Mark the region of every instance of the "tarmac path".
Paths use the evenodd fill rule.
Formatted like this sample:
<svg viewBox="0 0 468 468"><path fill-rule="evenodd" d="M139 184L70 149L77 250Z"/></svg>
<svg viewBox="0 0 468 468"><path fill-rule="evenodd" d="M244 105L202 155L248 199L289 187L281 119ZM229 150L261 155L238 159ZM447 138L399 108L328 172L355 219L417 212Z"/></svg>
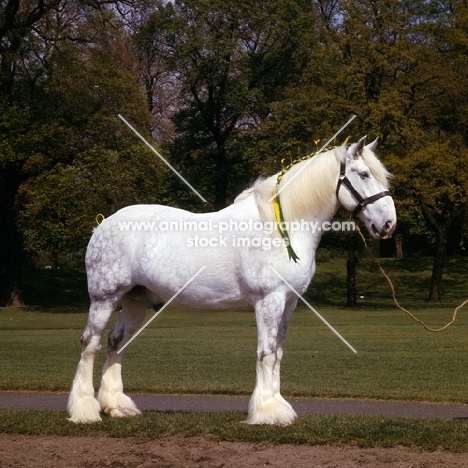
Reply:
<svg viewBox="0 0 468 468"><path fill-rule="evenodd" d="M468 419L468 405L449 403L445 404L441 403L415 402L375 400L303 398L287 398L298 414L308 414L323 415L332 414L377 415L391 417L451 419ZM249 397L210 395L163 395L136 394L130 395L141 411L176 411L199 412L247 411ZM0 392L0 408L25 409L65 410L68 397L68 393L34 393Z"/></svg>

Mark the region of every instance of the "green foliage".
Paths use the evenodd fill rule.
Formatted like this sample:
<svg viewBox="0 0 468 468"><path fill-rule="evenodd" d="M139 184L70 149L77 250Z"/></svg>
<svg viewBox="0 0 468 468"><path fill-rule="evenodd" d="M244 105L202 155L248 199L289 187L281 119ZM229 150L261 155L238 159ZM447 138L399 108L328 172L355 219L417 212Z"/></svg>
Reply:
<svg viewBox="0 0 468 468"><path fill-rule="evenodd" d="M252 162L241 154L243 136L253 131L267 114L271 102L282 98L285 86L294 79L298 79L307 49L309 28L313 20L311 6L305 2L293 1L255 2L251 1L227 2L218 0L194 1L170 2L159 9L141 29L136 40L141 49L156 46L169 71L177 75L180 88L178 109L174 116L176 135L169 148L173 162L207 197L216 210L221 208L238 193L241 179L244 185ZM178 199L179 205L188 206L185 202ZM174 188L181 192L178 185Z"/></svg>
<svg viewBox="0 0 468 468"><path fill-rule="evenodd" d="M407 204L409 216L414 216L420 196L430 206L435 217L442 219L456 206L468 205L468 150L461 141L452 139L448 141L430 143L415 152L409 158L392 158L392 166L397 175L396 180L398 200L410 199L413 205ZM406 221L402 207L400 211L402 220Z"/></svg>
<svg viewBox="0 0 468 468"><path fill-rule="evenodd" d="M22 233L25 249L34 255L44 250L65 253L83 253L92 231L97 213L107 216L122 207L134 203L155 202L161 199L163 170L158 159L136 139L117 117L120 112L135 125L143 130L148 121L144 96L136 83L137 79L131 61L121 61L127 59L120 33L88 49L72 44L62 44L60 51L52 51L47 73L29 96L30 116L9 105L4 111L22 118L24 133L20 136L14 136L19 127L11 118L3 124L8 138L3 141L3 167L11 166L15 159L19 159L22 182L18 191L16 201L19 210L18 223Z"/></svg>
<svg viewBox="0 0 468 468"><path fill-rule="evenodd" d="M359 117L336 143L340 144L348 133L355 140L364 134L381 139L377 152L395 176L392 182L392 192L396 201L400 232L406 236L418 234L417 242L421 248L440 241L430 214L437 220L450 220L446 227L448 236L453 245L451 251L460 254L461 250L468 189L466 174L467 123L466 118L468 66L466 59L466 2L457 1L448 6L440 3L398 1L382 2L349 0L338 2L318 2L320 14L315 24L318 43L314 44L307 67L299 81L292 84L288 98L272 104L272 115L262 123L261 129L250 136L249 156L257 159L257 167L279 170L281 159L294 159L315 149L314 141L324 141L354 113Z"/></svg>
<svg viewBox="0 0 468 468"><path fill-rule="evenodd" d="M160 198L161 168L154 156L142 147L130 145L119 151L113 151L103 147L95 147L81 153L75 157L71 165L58 164L53 169L38 176L28 189L25 203L19 219L27 248L33 252L56 249L63 253L75 253L83 251L96 224L96 215L101 214L107 217L118 209L130 204L141 203L154 203Z"/></svg>
<svg viewBox="0 0 468 468"><path fill-rule="evenodd" d="M365 134L380 137L379 155L394 174L393 187L403 236L416 236L422 248L441 240L440 230L434 229L436 222L445 229L454 254L462 252L466 219L468 123L468 9L466 2L318 0L261 1L180 0L149 5L135 4L135 14L125 23L107 3L47 3L29 18L30 5L23 5L14 16L5 15L0 44L0 134L0 218L4 226L0 239L9 254L0 252L0 301L14 274L12 265L24 265L23 247L35 255L40 249L58 249L65 253L82 250L97 213L109 214L124 205L142 202L162 202L199 211L222 207L258 176L280 171L282 160L290 161L313 151L354 113L359 117L335 144L340 144L349 133L354 140ZM139 130L165 139L160 143L172 163L210 202L207 208L175 177L167 173L116 117L120 112ZM20 29L18 21L30 18Z"/></svg>

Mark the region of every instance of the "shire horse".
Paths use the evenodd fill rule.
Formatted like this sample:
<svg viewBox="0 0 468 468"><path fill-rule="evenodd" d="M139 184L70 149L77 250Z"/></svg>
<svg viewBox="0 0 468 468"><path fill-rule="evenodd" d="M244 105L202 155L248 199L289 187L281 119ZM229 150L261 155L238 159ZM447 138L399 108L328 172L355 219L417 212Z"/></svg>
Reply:
<svg viewBox="0 0 468 468"><path fill-rule="evenodd" d="M101 421L101 411L113 417L135 416L141 413L130 397L124 394L121 372L123 353L119 352L141 325L148 307L158 308L171 299L174 306L188 310L223 310L248 307L254 307L258 334L256 384L249 403L247 424L291 424L297 416L293 408L280 394L280 369L287 329L298 300L291 287L301 295L305 292L315 273L315 252L324 229L306 229L304 222L317 226L330 221L341 205L365 224L371 235L378 239L389 238L396 227L396 215L394 203L388 191L389 174L374 153L377 141L367 145L365 136L357 142L333 149L296 164L282 177L281 185L294 177L281 193L282 216L286 223L300 222L301 229L289 229L288 242L297 256L294 262L288 256L283 232L256 228L261 224L278 226L272 200L278 175L260 180L239 195L232 205L218 212L197 214L161 205L139 205L126 207L103 221L92 235L86 252L86 265L90 303L89 317L81 337L82 350L68 401L69 419L77 424ZM115 325L109 333L107 358L103 367L101 385L96 398L93 386L93 367L107 323L119 303L121 310ZM190 223L191 230L124 229L129 223L151 222L157 223ZM231 241L240 237L249 240L240 246ZM205 244L192 242L197 235L206 240ZM202 266L206 268L181 291ZM220 225L228 228L223 231L224 240L219 237Z"/></svg>

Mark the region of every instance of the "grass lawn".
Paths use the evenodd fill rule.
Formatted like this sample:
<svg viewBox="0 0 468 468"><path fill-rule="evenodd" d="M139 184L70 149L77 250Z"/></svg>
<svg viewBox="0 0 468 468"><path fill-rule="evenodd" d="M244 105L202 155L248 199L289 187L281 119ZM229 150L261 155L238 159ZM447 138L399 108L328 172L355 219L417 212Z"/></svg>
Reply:
<svg viewBox="0 0 468 468"><path fill-rule="evenodd" d="M441 334L430 334L397 311L354 311L324 306L319 310L358 351L355 355L324 325L308 309L298 308L290 328L282 369L282 391L285 396L362 397L372 398L468 402L468 376L466 372L468 349L468 322L463 314L456 324ZM253 312L241 311L218 314L189 313L168 308L127 349L124 361L124 381L126 390L131 392L251 394L255 382L256 330ZM79 336L86 317L84 313L57 314L35 311L12 311L2 311L2 328L0 332L0 390L42 390L65 391L69 390L80 352ZM450 311L428 311L421 309L417 313L434 323L441 314L449 315ZM103 350L98 359L95 383L99 383L99 372L106 354Z"/></svg>
<svg viewBox="0 0 468 468"><path fill-rule="evenodd" d="M290 326L282 368L282 392L284 396L339 397L468 402L468 308L462 309L455 324L442 333L430 334L393 306L387 284L370 260L364 259L358 264L358 293L362 297L358 308L351 310L343 307L345 292L345 257L336 258L326 250L321 255L316 277L306 297L319 311L359 352L355 355L306 307L299 307ZM245 310L219 313L190 313L168 307L129 347L124 358L124 385L127 392L251 394L255 381L256 337L255 317L252 311ZM86 322L88 308L84 272L44 270L30 273L25 279L28 302L37 305L19 309L0 309L0 390L69 391L80 352L79 336ZM231 433L223 435L215 415L184 415L187 424L182 432L204 431L224 440L263 437L267 440L313 443L347 443L413 445L427 449L446 437L439 445L451 450L467 450L466 422L392 420L387 418L336 417L301 417L293 429L249 428L241 424ZM446 270L444 304L435 307L426 304L431 263L430 259L420 258L411 260L384 260L384 266L394 280L400 302L432 326L438 327L450 320L454 307L468 296L467 259L449 260ZM115 431L124 435L138 434L145 429L140 426L162 427L161 432L170 433L179 423L179 416L146 414L134 422L105 421L100 430L115 436ZM20 412L0 410L0 431L38 431L32 422L39 418L38 426L48 431L43 412ZM50 419L53 433L94 430L69 428L64 414L51 412L45 419ZM418 430L435 435L426 447L418 435ZM105 355L104 349L98 360L94 385L99 383L100 371ZM305 433L314 432L315 442ZM237 421L242 415L227 416ZM147 319L155 312L148 311ZM401 435L390 437L389 432Z"/></svg>
<svg viewBox="0 0 468 468"><path fill-rule="evenodd" d="M72 436L82 437L86 436L133 437L149 440L177 434L185 437L202 436L219 441L234 441L282 443L316 445L352 445L364 448L375 447L407 447L413 450L433 451L442 449L447 451L460 452L468 452L468 434L466 421L445 421L432 419L418 420L403 418L391 418L337 415L323 416L300 416L291 426L255 426L243 424L246 415L236 412L215 413L147 412L137 418L123 419L104 418L102 422L97 424L77 425L67 422L65 412L53 411L16 411L0 409L0 433L39 435Z"/></svg>
<svg viewBox="0 0 468 468"><path fill-rule="evenodd" d="M282 391L285 396L356 397L439 401L468 402L468 375L465 371L468 357L468 307L461 310L455 324L442 333L429 333L392 305L388 286L369 259L362 260L358 270L360 306L355 309L344 308L345 258L334 258L326 250L319 261L317 274L308 294L308 299L319 311L359 352L354 354L305 306L298 307L289 329L282 369ZM247 310L217 313L209 312L189 312L168 308L139 335L127 349L124 362L124 382L126 390L131 392L251 394L255 382L256 332L254 312ZM84 272L42 270L29 275L26 280L28 298L36 307L0 310L0 390L40 390L69 391L80 352L79 336L86 322L87 304ZM430 276L430 259L415 259L411 261L384 260L384 265L394 280L401 302L432 326L439 326L450 320L454 306L466 298L468 290L467 259L450 260L446 272L446 304L431 307L423 301L428 289L424 287ZM98 386L100 368L105 357L104 349L98 360L95 378ZM151 318L154 312L149 310L146 318Z"/></svg>

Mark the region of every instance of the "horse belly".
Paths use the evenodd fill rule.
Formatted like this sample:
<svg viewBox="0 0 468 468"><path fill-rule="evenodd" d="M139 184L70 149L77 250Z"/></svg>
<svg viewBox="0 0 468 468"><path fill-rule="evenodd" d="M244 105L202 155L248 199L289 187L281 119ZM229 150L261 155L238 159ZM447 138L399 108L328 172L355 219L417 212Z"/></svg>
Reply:
<svg viewBox="0 0 468 468"><path fill-rule="evenodd" d="M195 309L225 310L239 307L247 307L248 303L242 291L238 265L239 261L234 252L219 248L193 248L188 251L185 247L187 239L182 236L165 236L159 235L145 245L138 255L139 261L134 261L135 269L133 273L134 281L150 290L155 298L159 298L165 303L170 300L172 306L188 309Z"/></svg>

